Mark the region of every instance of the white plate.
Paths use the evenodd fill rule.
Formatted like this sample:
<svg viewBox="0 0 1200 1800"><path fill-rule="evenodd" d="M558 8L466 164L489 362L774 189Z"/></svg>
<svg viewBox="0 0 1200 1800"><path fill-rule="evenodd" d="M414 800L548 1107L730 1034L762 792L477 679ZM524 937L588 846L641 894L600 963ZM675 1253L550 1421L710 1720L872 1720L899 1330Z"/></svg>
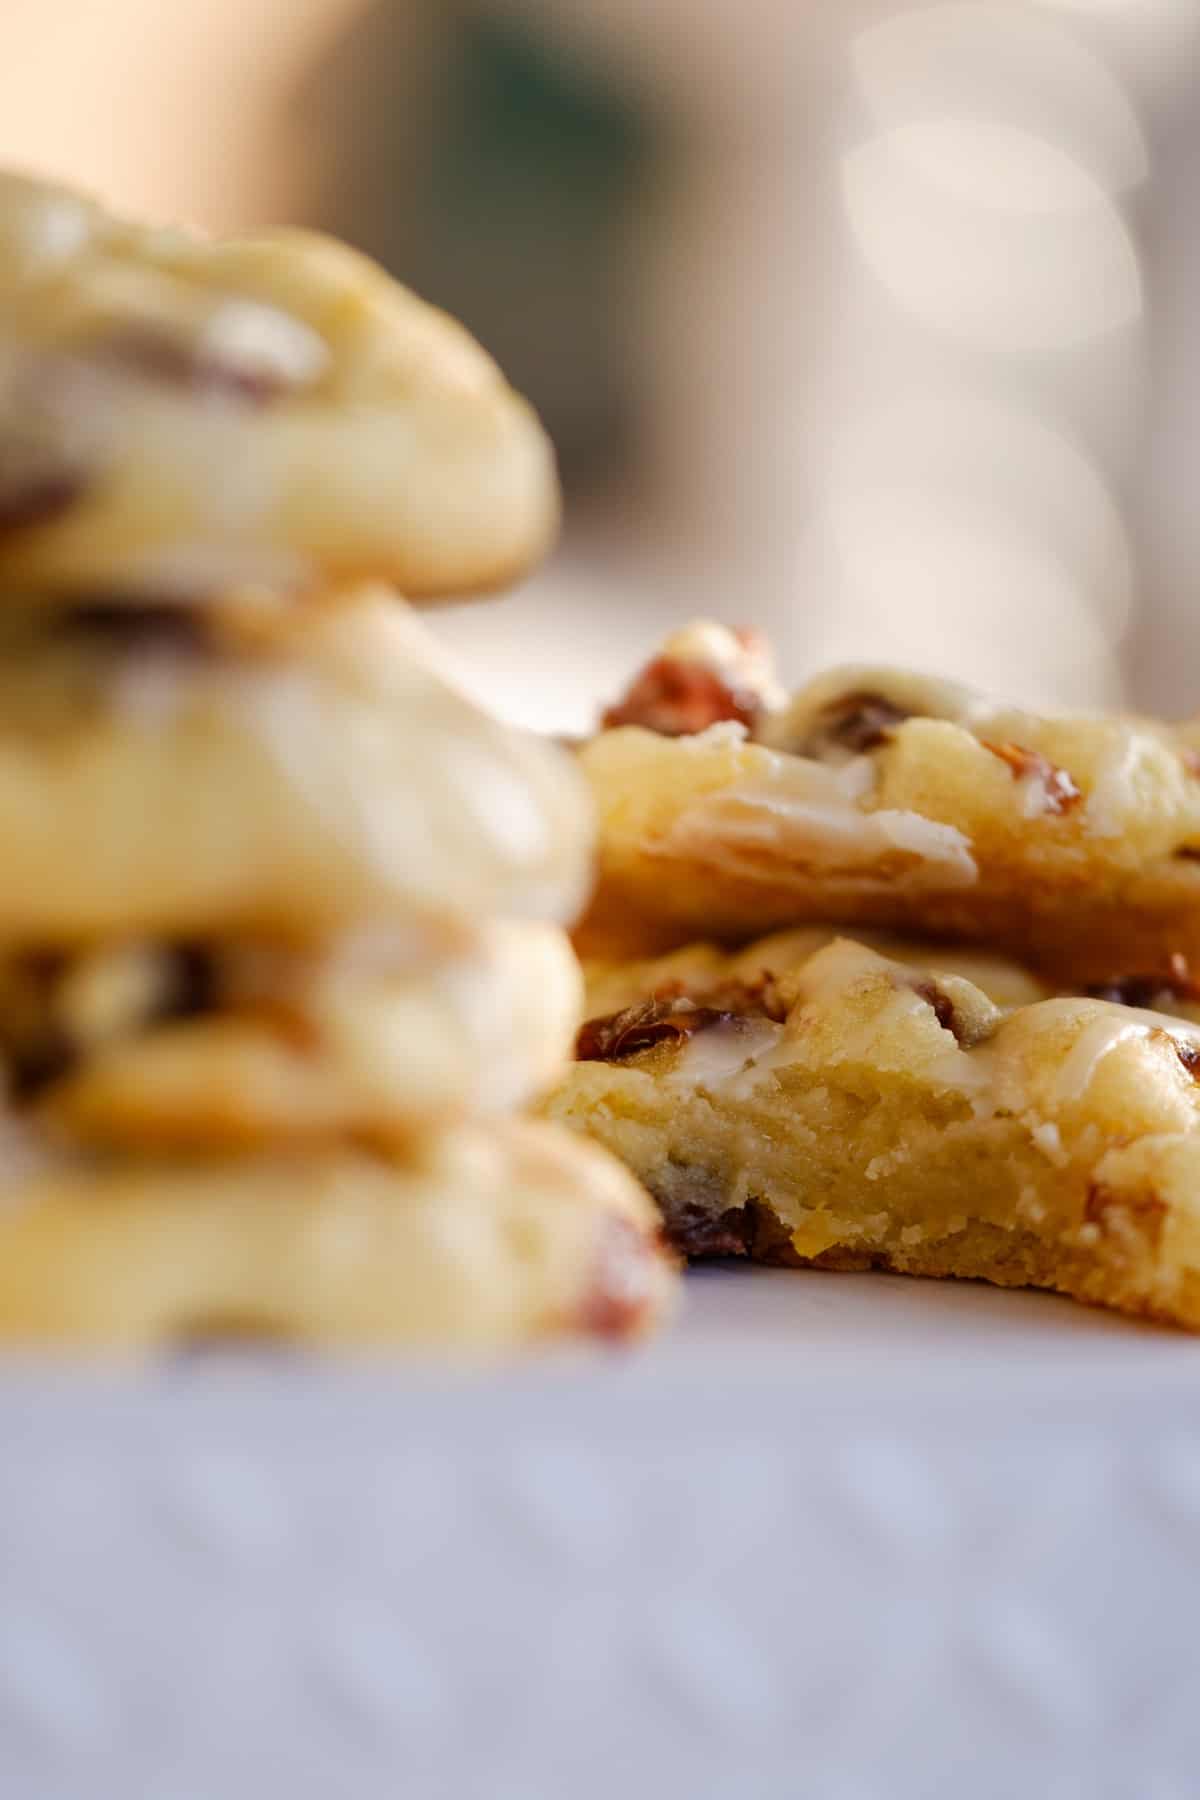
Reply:
<svg viewBox="0 0 1200 1800"><path fill-rule="evenodd" d="M231 1359L183 1361L141 1374L10 1366L0 1379L0 1792L6 1800L384 1800L792 1800L1014 1800L1162 1800L1194 1794L1200 1749L1194 1629L1200 1612L1200 1344L1043 1297L878 1278L717 1269L692 1278L684 1317L662 1342L631 1358L568 1354L496 1372Z"/></svg>

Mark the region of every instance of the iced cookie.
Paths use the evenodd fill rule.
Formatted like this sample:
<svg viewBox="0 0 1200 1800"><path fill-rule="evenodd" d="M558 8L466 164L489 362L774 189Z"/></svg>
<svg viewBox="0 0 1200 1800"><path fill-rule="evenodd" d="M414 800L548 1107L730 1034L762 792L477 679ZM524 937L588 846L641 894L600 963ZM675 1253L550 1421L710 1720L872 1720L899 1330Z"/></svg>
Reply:
<svg viewBox="0 0 1200 1800"><path fill-rule="evenodd" d="M774 978L677 989L588 1022L579 1036L580 1059L548 1103L548 1112L616 1152L656 1196L673 1240L690 1255L749 1255L761 1260L963 1277L1045 1288L1200 1330L1200 1032L1173 1017L1085 997L1058 997L1003 1012L962 976L913 968L842 939Z"/></svg>
<svg viewBox="0 0 1200 1800"><path fill-rule="evenodd" d="M0 176L0 578L45 595L65 590L195 598L243 581L290 589L344 577L385 576L415 599L499 586L519 575L544 552L557 527L558 493L552 450L534 415L462 326L404 289L368 258L330 239L292 229L227 242L122 221L75 193L10 173Z"/></svg>
<svg viewBox="0 0 1200 1800"><path fill-rule="evenodd" d="M863 925L980 943L1041 965L1056 982L1104 982L1117 970L1164 971L1177 953L1200 967L1200 764L1195 731L1124 716L1042 717L992 703L948 683L877 669L850 669L824 675L782 706L764 695L734 716L718 700L690 712L690 728L671 736L632 721L637 707L620 705L621 724L604 729L578 753L600 815L600 888L581 942L596 953L663 949L699 936L737 940L808 921ZM705 677L720 690L722 668L711 647ZM746 687L736 669L730 678L744 700Z"/></svg>
<svg viewBox="0 0 1200 1800"><path fill-rule="evenodd" d="M227 1336L276 1338L332 1346L423 1344L479 1349L513 1346L558 1334L629 1338L652 1326L672 1297L673 1267L658 1247L654 1208L626 1171L599 1149L545 1124L522 1122L488 1127L462 1126L429 1138L405 1161L340 1147L259 1157L71 1163L29 1153L22 1169L12 1149L0 1203L0 1339L12 1345L41 1343L132 1350Z"/></svg>
<svg viewBox="0 0 1200 1800"><path fill-rule="evenodd" d="M790 970L845 933L834 926L812 925L772 933L736 950L711 942L693 943L657 957L629 959L588 958L584 963L586 1012L590 1018L615 1012L659 995L696 993L723 986L734 987L784 979ZM853 933L854 941L910 967L958 976L979 987L997 1007L1010 1008L1048 998L1054 990L1029 968L1009 958L975 947L909 938L863 928ZM1156 985L1153 1002L1144 996L1140 985L1135 1003L1173 1011L1162 983Z"/></svg>
<svg viewBox="0 0 1200 1800"><path fill-rule="evenodd" d="M489 915L570 919L581 903L590 875L592 825L587 794L566 753L494 721L460 694L441 672L413 613L369 591L357 603L300 617L275 636L231 642L189 613L98 608L28 617L12 609L0 618L0 838L5 860L0 892L0 939L42 945L116 936L208 937L233 930L312 937L369 919L419 925Z"/></svg>
<svg viewBox="0 0 1200 1800"><path fill-rule="evenodd" d="M11 951L0 957L0 1047L13 1095L61 1139L132 1151L257 1146L347 1134L378 1143L399 1142L463 1114L494 1115L522 1107L566 1067L580 1015L581 983L577 962L560 928L531 922L503 922L462 930L457 943L375 929L309 948L254 941L125 942L69 953Z"/></svg>

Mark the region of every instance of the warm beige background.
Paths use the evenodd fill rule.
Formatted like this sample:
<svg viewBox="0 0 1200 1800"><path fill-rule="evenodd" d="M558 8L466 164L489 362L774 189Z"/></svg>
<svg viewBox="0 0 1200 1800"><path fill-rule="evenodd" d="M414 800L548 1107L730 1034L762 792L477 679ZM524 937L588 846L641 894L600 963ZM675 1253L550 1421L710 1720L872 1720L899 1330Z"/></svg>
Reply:
<svg viewBox="0 0 1200 1800"><path fill-rule="evenodd" d="M574 518L560 562L524 596L442 619L484 685L525 715L568 724L665 622L703 610L767 625L792 668L845 656L917 661L1039 701L1137 701L1190 711L1200 699L1200 629L1194 595L1200 536L1193 472L1200 443L1200 233L1200 93L1195 56L1199 0L974 0L935 6L904 0L509 0L575 53L626 65L687 127L689 153L676 170L669 212L648 210L636 337L648 428L638 488ZM334 149L330 131L355 133L354 112L316 106L348 33L384 0L0 0L0 158L82 181L131 209L223 227L305 214ZM421 62L402 53L410 20L429 41L450 27L451 0L391 0L394 87L375 84L399 113L420 101Z"/></svg>
<svg viewBox="0 0 1200 1800"><path fill-rule="evenodd" d="M308 182L307 143L288 102L297 85L359 6L359 0L5 0L0 7L0 157L81 181L135 209L227 228L287 213L301 202Z"/></svg>

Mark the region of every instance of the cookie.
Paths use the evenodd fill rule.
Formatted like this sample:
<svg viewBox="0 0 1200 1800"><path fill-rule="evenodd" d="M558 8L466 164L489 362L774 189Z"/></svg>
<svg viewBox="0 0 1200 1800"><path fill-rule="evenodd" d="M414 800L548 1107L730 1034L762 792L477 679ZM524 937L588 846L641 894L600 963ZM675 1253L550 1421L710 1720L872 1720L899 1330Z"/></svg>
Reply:
<svg viewBox="0 0 1200 1800"><path fill-rule="evenodd" d="M493 914L563 920L574 916L589 881L592 826L587 794L566 752L490 719L446 680L415 616L372 589L354 603L299 618L277 634L231 644L184 613L96 608L54 615L5 614L0 631L0 833L6 877L0 885L0 939L38 945L73 943L106 935L168 937L245 932L315 937L367 920L429 925Z"/></svg>
<svg viewBox="0 0 1200 1800"><path fill-rule="evenodd" d="M675 1285L671 1264L659 1248L653 1207L624 1169L599 1149L543 1123L518 1122L490 1127L463 1126L427 1138L406 1161L342 1147L250 1157L95 1162L11 1155L0 1207L0 1339L12 1345L40 1344L134 1350L221 1337L261 1337L346 1347L391 1344L437 1345L487 1351L560 1334L626 1339L652 1326L669 1303Z"/></svg>
<svg viewBox="0 0 1200 1800"><path fill-rule="evenodd" d="M627 959L598 957L584 958L585 1010L588 1020L612 1014L650 999L705 994L708 1005L715 990L730 992L777 987L794 967L840 937L851 935L838 927L812 925L776 932L734 949L712 942L695 942L656 957ZM945 975L961 978L981 990L996 1007L1008 1010L1053 997L1062 992L1028 966L978 946L909 937L857 927L851 940L894 961L931 973L935 980ZM1178 954L1160 971L1114 973L1103 981L1065 992L1165 1014L1200 1025L1200 980Z"/></svg>
<svg viewBox="0 0 1200 1800"><path fill-rule="evenodd" d="M748 1255L759 1260L983 1279L1004 1285L1031 1285L1198 1330L1200 1322L1200 1031L1174 1017L1086 997L1057 997L1003 1011L960 975L916 969L845 939L829 944L771 981L671 993L586 1024L579 1038L582 1057L550 1099L546 1111L616 1152L657 1197L672 1240L691 1256Z"/></svg>
<svg viewBox="0 0 1200 1800"><path fill-rule="evenodd" d="M331 579L386 577L412 598L431 599L504 585L539 559L556 533L559 501L553 453L535 416L464 328L399 285L370 259L330 239L295 229L222 242L122 221L77 194L9 173L0 175L0 580L42 594L80 592L196 598L244 581L297 590Z"/></svg>
<svg viewBox="0 0 1200 1800"><path fill-rule="evenodd" d="M1042 967L1056 984L1104 982L1121 970L1166 971L1176 953L1200 967L1200 760L1198 731L1125 716L1044 717L995 704L949 683L878 669L849 669L824 675L782 706L765 702L732 720L714 702L715 722L669 737L631 722L599 732L578 754L600 814L600 889L580 943L595 953L649 953L702 936L738 941L807 921L882 928L985 945Z"/></svg>
<svg viewBox="0 0 1200 1800"><path fill-rule="evenodd" d="M780 980L787 972L844 934L838 927L813 925L772 933L736 950L711 942L692 943L658 957L633 959L595 958L584 960L585 1005L588 1018L611 1014L652 997L674 993L690 994ZM1035 972L1009 958L974 947L909 938L864 928L853 933L853 940L889 958L920 969L962 977L983 991L996 1007L1009 1008L1049 998L1053 990ZM1158 983L1152 1000L1139 994L1133 1003L1154 1006L1161 1010L1186 1012L1186 1007L1171 1002L1165 985ZM1109 998L1125 998L1112 991Z"/></svg>
<svg viewBox="0 0 1200 1800"><path fill-rule="evenodd" d="M309 948L234 940L108 944L76 953L9 952L0 958L0 1046L14 1096L67 1141L132 1150L262 1147L349 1133L361 1140L402 1143L450 1118L504 1113L523 1106L566 1066L580 1015L581 981L577 962L561 929L533 922L498 922L465 931L454 947L377 929Z"/></svg>

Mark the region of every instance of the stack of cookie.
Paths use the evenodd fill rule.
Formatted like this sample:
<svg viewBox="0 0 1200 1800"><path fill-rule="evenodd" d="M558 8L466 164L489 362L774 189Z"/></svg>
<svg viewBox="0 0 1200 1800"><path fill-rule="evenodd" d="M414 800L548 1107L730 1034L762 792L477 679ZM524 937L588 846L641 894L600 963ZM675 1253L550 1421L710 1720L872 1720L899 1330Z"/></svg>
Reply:
<svg viewBox="0 0 1200 1800"><path fill-rule="evenodd" d="M941 681L878 667L833 671L788 697L754 636L703 623L675 635L635 680L579 756L600 810L600 885L580 940L587 953L589 1020L548 1112L617 1151L657 1197L675 1243L686 1253L974 1278L1042 1286L1200 1330L1200 729L1123 716L1040 717Z"/></svg>
<svg viewBox="0 0 1200 1800"><path fill-rule="evenodd" d="M564 1131L511 1116L556 1074L578 1023L579 972L563 930L584 897L591 855L591 809L578 775L559 750L499 726L458 693L416 617L377 578L426 598L507 580L541 551L557 517L553 462L536 421L468 336L344 248L294 232L229 245L127 226L73 195L10 177L0 183L0 1033L9 1089L0 1213L0 1336L130 1346L233 1331L341 1342L421 1341L496 1346L560 1330L630 1333L654 1319L671 1285L650 1203L618 1163Z"/></svg>

